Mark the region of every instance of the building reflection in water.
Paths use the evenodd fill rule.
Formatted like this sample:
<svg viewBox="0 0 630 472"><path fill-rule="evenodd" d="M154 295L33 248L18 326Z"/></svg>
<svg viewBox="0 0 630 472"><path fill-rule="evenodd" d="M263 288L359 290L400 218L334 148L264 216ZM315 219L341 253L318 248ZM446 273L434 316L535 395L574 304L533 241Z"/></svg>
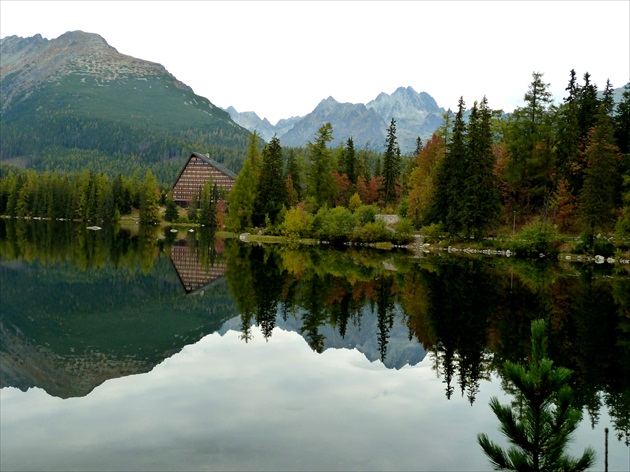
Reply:
<svg viewBox="0 0 630 472"><path fill-rule="evenodd" d="M203 295L206 288L219 279L224 276L227 270L227 264L225 260L219 261L207 261L208 257L203 258L199 251L204 250L199 247L191 247L186 240L179 240L174 243L171 249L171 261L187 294L198 294ZM208 263L203 263L205 259Z"/></svg>

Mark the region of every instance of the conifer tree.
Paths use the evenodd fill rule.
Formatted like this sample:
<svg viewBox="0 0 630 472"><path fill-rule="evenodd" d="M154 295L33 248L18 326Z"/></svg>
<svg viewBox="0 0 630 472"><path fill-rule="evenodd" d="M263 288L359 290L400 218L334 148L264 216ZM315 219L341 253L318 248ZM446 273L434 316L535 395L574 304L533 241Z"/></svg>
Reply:
<svg viewBox="0 0 630 472"><path fill-rule="evenodd" d="M531 330L532 347L531 358L527 366L506 361L503 368L503 373L508 384L516 390L522 412L508 405L502 405L496 397L491 398L490 407L501 423L501 430L511 444L506 450L490 440L485 433L478 434L477 440L493 466L497 470L528 471L583 471L592 466L595 459L595 451L587 447L580 458L574 459L565 453L569 440L582 418L581 410L574 407L572 392L569 382L571 371L562 367L555 367L550 359L546 357L546 349L545 324L544 320L532 321Z"/></svg>
<svg viewBox="0 0 630 472"><path fill-rule="evenodd" d="M217 224L215 206L216 208L216 201L213 194L213 183L211 180L205 182L200 193L200 196L198 220L199 224L211 228L216 228Z"/></svg>
<svg viewBox="0 0 630 472"><path fill-rule="evenodd" d="M252 227L252 217L257 196L256 191L256 178L251 158L247 159L237 177L233 187L228 195L228 217L225 225L232 231L240 231L248 229Z"/></svg>
<svg viewBox="0 0 630 472"><path fill-rule="evenodd" d="M579 87L576 80L576 74L574 70L571 70L570 80L566 89L569 94L564 100L558 111L557 128L555 144L556 154L556 165L558 176L558 180L564 179L568 187L564 189L571 192L575 196L581 187L580 154L580 140L578 122L578 104L577 100L579 91Z"/></svg>
<svg viewBox="0 0 630 472"><path fill-rule="evenodd" d="M332 196L334 191L334 183L332 175L334 168L332 160L332 154L327 144L333 139L333 129L331 123L326 123L319 128L315 136L314 142L308 142L307 145L310 162L308 173L308 192L309 196L313 197L318 207L331 203Z"/></svg>
<svg viewBox="0 0 630 472"><path fill-rule="evenodd" d="M141 224L151 225L156 224L160 221L159 208L160 195L156 179L151 171L147 170L143 184L139 218Z"/></svg>
<svg viewBox="0 0 630 472"><path fill-rule="evenodd" d="M434 200L429 213L429 220L434 223L442 222L446 230L453 233L457 233L462 229L461 220L463 209L463 204L460 194L464 187L466 178L465 174L467 153L466 148L466 126L464 121L465 103L461 96L458 103L458 109L454 121L450 139L447 145L446 152L436 172Z"/></svg>
<svg viewBox="0 0 630 472"><path fill-rule="evenodd" d="M533 79L525 96L525 106L517 108L511 116L508 124L507 137L507 147L510 158L507 173L508 179L512 188L515 207L522 213L529 214L542 210L546 210L549 195L553 189L551 179L553 169L552 140L552 115L549 110L552 100L551 94L548 90L548 85L543 82L541 73L533 73Z"/></svg>
<svg viewBox="0 0 630 472"><path fill-rule="evenodd" d="M165 211L165 215L164 219L169 222L175 222L178 218L178 209L176 204L173 198L173 193L169 192L166 198L165 205L166 209Z"/></svg>
<svg viewBox="0 0 630 472"><path fill-rule="evenodd" d="M495 160L492 150L491 111L488 107L487 99L484 97L478 107L476 101L472 109L468 126L467 143L467 154L464 164L464 179L462 191L459 198L462 202L462 213L458 219L462 229L467 236L471 236L477 239L483 236L486 229L497 218L500 208L498 189L494 181L494 174Z"/></svg>
<svg viewBox="0 0 630 472"><path fill-rule="evenodd" d="M578 95L578 124L580 136L583 140L587 140L590 130L595 124L597 115L598 115L600 103L597 94L597 86L590 81L590 75L587 71L583 76L584 84L580 87Z"/></svg>
<svg viewBox="0 0 630 472"><path fill-rule="evenodd" d="M382 170L383 184L382 190L383 194L383 199L386 204L394 203L397 198L397 188L399 181L401 170L401 152L397 142L396 131L396 123L393 117L387 130L386 149L383 159L383 166Z"/></svg>
<svg viewBox="0 0 630 472"><path fill-rule="evenodd" d="M291 186L295 193L298 201L301 196L301 188L300 169L296 158L294 149L290 149L287 158L286 166L286 170L287 188L289 188L289 177L291 181Z"/></svg>
<svg viewBox="0 0 630 472"><path fill-rule="evenodd" d="M614 131L611 118L606 114L605 106L601 106L596 125L592 128L589 138L589 144L586 150L587 166L585 173L584 185L579 195L579 214L583 223L587 227L591 234L597 229L610 229L615 219L614 210L621 182L618 170L618 164L621 157L614 139Z"/></svg>
<svg viewBox="0 0 630 472"><path fill-rule="evenodd" d="M264 224L266 214L274 225L276 222L276 217L282 208L287 202L287 188L283 173L282 150L279 138L274 135L270 141L264 148L262 154L262 162L260 175L257 187L257 192L260 197L256 201L253 223L256 226Z"/></svg>
<svg viewBox="0 0 630 472"><path fill-rule="evenodd" d="M349 137L346 143L343 155L344 166L344 170L349 180L352 185L356 186L357 182L357 171L356 154L352 137Z"/></svg>
<svg viewBox="0 0 630 472"><path fill-rule="evenodd" d="M617 144L621 153L624 155L630 154L630 82L623 89L621 101L617 104L616 113L613 118L615 128L614 132ZM630 161L630 155L625 159Z"/></svg>

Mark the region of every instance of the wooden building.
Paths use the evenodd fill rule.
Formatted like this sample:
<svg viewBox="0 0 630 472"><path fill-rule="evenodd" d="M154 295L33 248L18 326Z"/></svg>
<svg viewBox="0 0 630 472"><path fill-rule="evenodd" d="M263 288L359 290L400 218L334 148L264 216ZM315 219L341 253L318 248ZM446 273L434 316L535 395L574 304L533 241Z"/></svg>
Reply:
<svg viewBox="0 0 630 472"><path fill-rule="evenodd" d="M194 195L198 195L206 182L210 180L219 188L229 192L233 186L237 175L209 157L209 155L205 155L193 152L178 177L173 188L173 198L176 203L183 207L188 207Z"/></svg>

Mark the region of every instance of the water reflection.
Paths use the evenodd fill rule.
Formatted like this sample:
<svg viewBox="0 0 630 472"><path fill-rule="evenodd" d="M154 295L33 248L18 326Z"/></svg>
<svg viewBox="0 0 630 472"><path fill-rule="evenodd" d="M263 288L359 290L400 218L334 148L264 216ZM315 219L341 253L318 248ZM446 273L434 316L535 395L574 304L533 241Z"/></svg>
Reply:
<svg viewBox="0 0 630 472"><path fill-rule="evenodd" d="M62 398L85 395L107 379L144 372L210 333L236 330L243 345L252 343L258 335L272 345L278 329L299 334L314 353L325 354L340 348L357 350L368 360L397 371L421 364L430 366L447 399L462 397L471 405L479 402L483 386L505 359L518 360L528 355L530 320L543 316L549 320L549 353L556 363L574 370L575 391L593 426L598 425L603 410L611 417L614 432L626 441L630 432L630 278L613 267L512 260L482 256L446 257L437 254L415 259L406 253L313 247L296 249L242 244L234 240L223 241L204 231L134 233L110 227L96 233L68 223L0 221L1 345L2 387L14 386L24 390L36 386ZM204 294L190 298L186 293Z"/></svg>

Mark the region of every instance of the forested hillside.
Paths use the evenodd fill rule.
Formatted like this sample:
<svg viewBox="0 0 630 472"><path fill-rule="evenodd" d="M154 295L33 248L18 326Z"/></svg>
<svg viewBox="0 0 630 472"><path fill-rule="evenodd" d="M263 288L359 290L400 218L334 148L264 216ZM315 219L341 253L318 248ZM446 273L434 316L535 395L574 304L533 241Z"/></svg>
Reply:
<svg viewBox="0 0 630 472"><path fill-rule="evenodd" d="M0 86L2 94L0 159L3 164L11 164L38 170L77 171L88 169L94 172L104 172L113 177L118 174L143 176L150 168L161 183L172 182L192 151L208 153L215 159L236 172L242 167L241 155L246 146L249 132L232 121L227 113L177 80L161 65L123 55L110 46L100 36L77 31L68 33L49 41L38 36L30 38L8 37L1 40L2 65Z"/></svg>

